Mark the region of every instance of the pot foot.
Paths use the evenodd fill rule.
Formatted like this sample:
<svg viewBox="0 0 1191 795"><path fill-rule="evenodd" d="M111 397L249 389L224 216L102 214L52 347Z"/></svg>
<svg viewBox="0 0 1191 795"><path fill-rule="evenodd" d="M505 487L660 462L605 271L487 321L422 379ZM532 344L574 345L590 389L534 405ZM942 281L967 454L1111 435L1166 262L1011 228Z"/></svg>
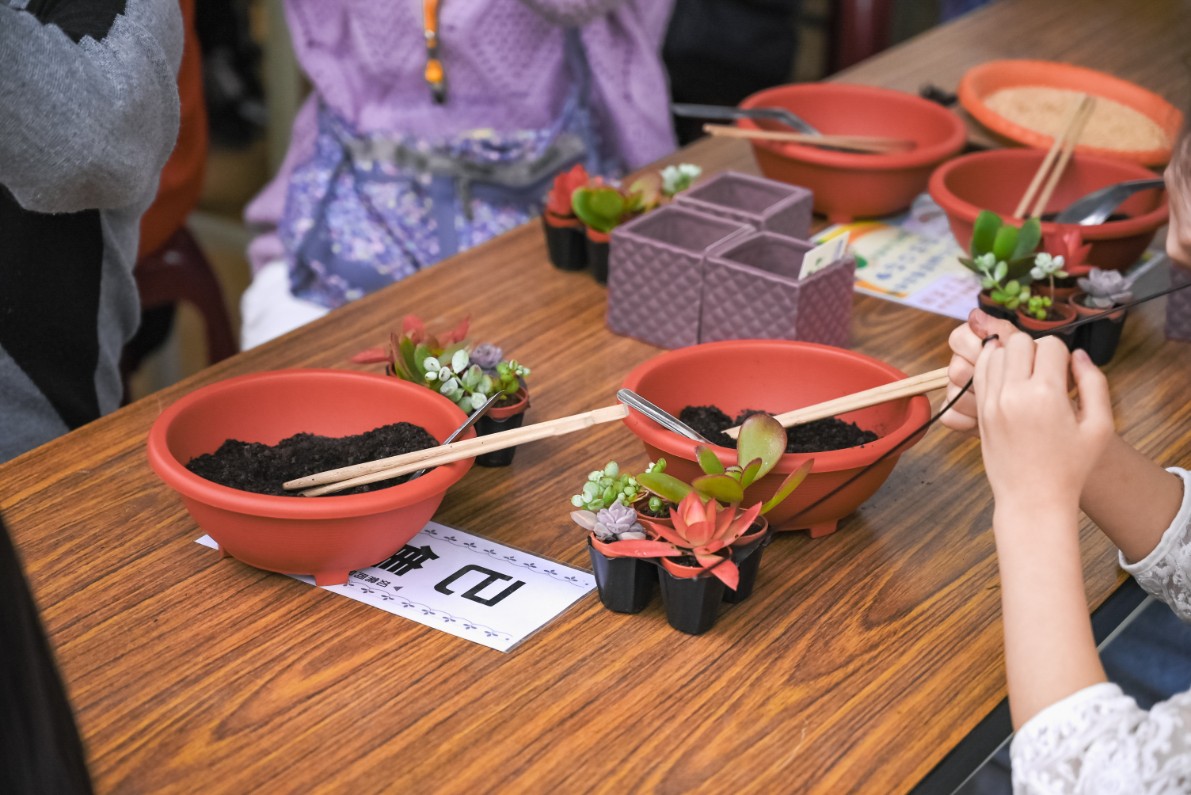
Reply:
<svg viewBox="0 0 1191 795"><path fill-rule="evenodd" d="M314 575L316 585L321 586L340 585L347 582L349 571L339 571L321 572Z"/></svg>
<svg viewBox="0 0 1191 795"><path fill-rule="evenodd" d="M837 530L838 523L834 521L811 526L807 528L809 535L812 539L819 538L832 534Z"/></svg>

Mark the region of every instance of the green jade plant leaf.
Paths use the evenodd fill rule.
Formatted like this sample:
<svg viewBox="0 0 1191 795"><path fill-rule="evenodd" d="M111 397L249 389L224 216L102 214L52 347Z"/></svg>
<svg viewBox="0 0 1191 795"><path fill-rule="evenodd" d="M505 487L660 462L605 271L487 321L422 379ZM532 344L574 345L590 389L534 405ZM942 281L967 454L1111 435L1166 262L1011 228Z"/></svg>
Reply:
<svg viewBox="0 0 1191 795"><path fill-rule="evenodd" d="M577 188L572 195L572 204L575 215L587 226L600 232L608 233L619 224L628 211L628 201L618 188L610 185L591 185Z"/></svg>
<svg viewBox="0 0 1191 795"><path fill-rule="evenodd" d="M1028 299L1031 269L1035 267L1035 251L1042 241L1041 223L1036 217L1028 219L1019 227L1008 224L994 212L982 210L975 221L968 255L957 258L963 265L981 277L981 285L993 300L1009 309L1015 309Z"/></svg>

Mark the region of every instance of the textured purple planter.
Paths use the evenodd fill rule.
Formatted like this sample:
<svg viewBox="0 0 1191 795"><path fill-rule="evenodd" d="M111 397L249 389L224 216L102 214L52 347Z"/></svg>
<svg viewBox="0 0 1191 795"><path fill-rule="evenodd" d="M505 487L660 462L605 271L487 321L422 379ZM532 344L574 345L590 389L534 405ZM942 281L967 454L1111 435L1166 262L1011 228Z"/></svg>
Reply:
<svg viewBox="0 0 1191 795"><path fill-rule="evenodd" d="M798 276L804 257L814 247L810 243L760 231L719 245L707 254L700 326L700 342L740 339L789 339L846 347L850 345L855 261L850 256L839 259L801 280Z"/></svg>
<svg viewBox="0 0 1191 795"><path fill-rule="evenodd" d="M1165 330L1166 337L1171 340L1191 342L1191 287L1171 293L1167 296ZM1191 270L1184 268L1172 263L1170 267L1170 278L1172 287L1183 285L1191 283Z"/></svg>
<svg viewBox="0 0 1191 795"><path fill-rule="evenodd" d="M704 182L677 195L676 200L679 204L703 212L750 225L760 231L768 231L798 239L809 238L812 217L813 195L809 189L752 175L729 171L719 174Z"/></svg>
<svg viewBox="0 0 1191 795"><path fill-rule="evenodd" d="M703 290L705 252L712 247L751 232L749 226L671 203L612 230L609 265L607 326L615 333L629 336L663 348L685 347L699 342L700 302Z"/></svg>

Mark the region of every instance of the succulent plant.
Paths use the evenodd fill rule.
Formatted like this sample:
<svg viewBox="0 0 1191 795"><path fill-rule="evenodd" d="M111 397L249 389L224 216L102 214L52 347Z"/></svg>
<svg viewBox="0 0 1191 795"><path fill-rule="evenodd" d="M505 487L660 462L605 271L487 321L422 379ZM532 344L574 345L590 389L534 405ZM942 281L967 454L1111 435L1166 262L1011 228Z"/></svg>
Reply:
<svg viewBox="0 0 1191 795"><path fill-rule="evenodd" d="M567 171L559 173L555 178L546 200L546 211L554 215L565 218L573 216L572 198L575 190L587 184L590 178L583 164L577 164Z"/></svg>
<svg viewBox="0 0 1191 795"><path fill-rule="evenodd" d="M1093 266L1086 277L1077 278L1078 287L1086 294L1083 299L1085 305L1092 308L1105 309L1129 302L1133 296L1132 290L1133 278L1127 277L1115 270L1104 270Z"/></svg>
<svg viewBox="0 0 1191 795"><path fill-rule="evenodd" d="M655 208L664 200L687 188L701 173L701 168L691 163L667 167L660 172L648 172L638 177L626 188L600 177L591 178L586 184L576 187L571 194L571 210L585 225L597 231L607 233L626 220Z"/></svg>
<svg viewBox="0 0 1191 795"><path fill-rule="evenodd" d="M1050 296L1038 295L1031 295L1022 308L1026 314L1039 320L1046 320L1053 305L1053 300Z"/></svg>
<svg viewBox="0 0 1191 795"><path fill-rule="evenodd" d="M673 527L646 520L649 531L655 538L621 541L607 554L628 557L670 557L691 556L707 571L735 590L739 583L739 570L726 551L752 528L761 511L760 503L746 509L740 509L736 506L722 506L714 499L705 500L695 491L687 494L671 512Z"/></svg>
<svg viewBox="0 0 1191 795"><path fill-rule="evenodd" d="M682 163L677 165L670 165L663 168L660 173L662 184L662 191L664 195L671 197L688 188L702 173L702 167L689 163Z"/></svg>
<svg viewBox="0 0 1191 795"><path fill-rule="evenodd" d="M988 268L977 265L977 260L985 255L992 255L992 263L1005 263L1008 279L1024 279L1034 264L1034 254L1042 238L1040 221L1036 218L1026 219L1019 228L1008 224L997 214L988 210L982 210L978 215L974 224L968 255L958 258L960 262L975 272L980 273Z"/></svg>
<svg viewBox="0 0 1191 795"><path fill-rule="evenodd" d="M638 520L636 512L631 506L615 501L609 506L596 511L584 510L571 512L571 518L581 527L592 532L597 539L606 543L637 540L645 540L647 537L644 529Z"/></svg>
<svg viewBox="0 0 1191 795"><path fill-rule="evenodd" d="M401 334L391 333L388 347L368 349L352 357L353 362L362 363L385 362L390 375L438 390L465 411L470 412L480 407L491 396L499 392L511 396L523 387L531 371L514 360L504 360L501 348L490 344L468 345L465 340L469 325L466 319L445 335L439 336L428 333L420 318L410 315L403 319Z"/></svg>
<svg viewBox="0 0 1191 795"><path fill-rule="evenodd" d="M696 457L703 474L688 484L665 472L647 472L638 476L638 482L648 490L673 503L679 503L694 490L705 499L713 499L725 505L739 505L750 502L748 495L749 488L773 469L785 451L787 437L786 430L770 415L759 413L751 416L743 423L738 439L736 464L725 467L711 449L701 445L696 448ZM768 513L787 498L808 475L813 465L811 458L789 475L770 499L759 508L762 514Z"/></svg>
<svg viewBox="0 0 1191 795"><path fill-rule="evenodd" d="M630 506L644 495L644 491L634 476L622 472L617 462L611 460L602 469L591 471L579 494L572 496L571 502L574 507L595 511L617 504Z"/></svg>

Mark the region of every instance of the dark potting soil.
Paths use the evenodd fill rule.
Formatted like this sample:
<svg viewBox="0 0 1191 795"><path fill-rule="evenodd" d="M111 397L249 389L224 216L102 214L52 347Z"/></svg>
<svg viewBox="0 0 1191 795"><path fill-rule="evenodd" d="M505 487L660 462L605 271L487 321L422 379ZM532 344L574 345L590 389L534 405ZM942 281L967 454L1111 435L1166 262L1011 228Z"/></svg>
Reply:
<svg viewBox="0 0 1191 795"><path fill-rule="evenodd" d="M299 492L285 490L282 484L290 480L320 472L437 446L439 442L420 426L404 422L379 427L358 435L334 438L307 433L300 433L282 440L275 446L228 439L213 453L197 456L185 465L190 471L206 479L225 486L255 493L284 496L301 496ZM404 482L410 476L406 475L344 490L337 495L355 494L378 490Z"/></svg>
<svg viewBox="0 0 1191 795"><path fill-rule="evenodd" d="M824 418L787 429L786 453L810 453L831 451L860 446L874 441L879 437L873 432L859 428L856 424L835 418ZM722 432L728 428L742 424L749 416L762 412L755 410L744 410L734 420L716 406L687 406L680 412L679 419L715 444L732 448L736 448L736 441Z"/></svg>

